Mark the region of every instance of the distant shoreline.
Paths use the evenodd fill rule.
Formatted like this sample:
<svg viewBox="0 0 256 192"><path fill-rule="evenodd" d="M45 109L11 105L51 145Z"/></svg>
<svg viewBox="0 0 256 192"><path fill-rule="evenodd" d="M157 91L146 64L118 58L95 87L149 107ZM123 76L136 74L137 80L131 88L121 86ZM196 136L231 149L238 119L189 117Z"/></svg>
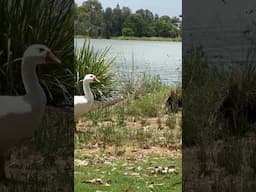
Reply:
<svg viewBox="0 0 256 192"><path fill-rule="evenodd" d="M119 40L130 40L147 41L159 41L176 42L180 42L182 41L181 37L176 38L172 38L158 37L133 37L123 36L120 36L116 37L111 37L108 39ZM93 38L91 37L80 35L75 35L75 38ZM98 37L92 37L95 39L106 39L108 38Z"/></svg>

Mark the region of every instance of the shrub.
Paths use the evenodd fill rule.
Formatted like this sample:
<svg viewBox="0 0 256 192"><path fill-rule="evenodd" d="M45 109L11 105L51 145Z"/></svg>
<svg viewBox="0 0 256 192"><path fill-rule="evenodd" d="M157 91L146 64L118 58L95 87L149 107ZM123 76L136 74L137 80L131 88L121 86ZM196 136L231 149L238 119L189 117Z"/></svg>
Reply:
<svg viewBox="0 0 256 192"><path fill-rule="evenodd" d="M75 68L74 79L76 80L75 89L75 95L79 95L83 94L82 83L79 82L79 79L77 79L77 73L79 73L79 78L81 79L87 74L94 74L100 81L100 83L92 84L91 87L93 93L95 94L96 98L101 98L104 94L104 96L108 96L113 89L113 82L114 76L112 72L110 70L115 59L115 58L110 59L106 59L106 57L110 49L111 48L107 48L103 50L95 50L91 44L90 41L86 40L85 41L82 48L75 47Z"/></svg>
<svg viewBox="0 0 256 192"><path fill-rule="evenodd" d="M122 29L122 35L125 36L134 36L134 32L132 28L126 27Z"/></svg>
<svg viewBox="0 0 256 192"><path fill-rule="evenodd" d="M39 78L47 95L48 99L51 103L62 102L67 102L68 99L73 98L73 34L72 30L73 22L73 11L72 9L73 1L56 0L48 1L41 0L37 1L26 1L15 0L11 1L1 1L0 4L1 13L0 40L1 44L0 53L0 80L3 84L0 84L0 90L1 94L14 95L20 95L24 93L24 86L21 80L21 59L25 50L29 45L37 43L44 44L51 48L62 61L63 65L38 66L39 74L38 72Z"/></svg>

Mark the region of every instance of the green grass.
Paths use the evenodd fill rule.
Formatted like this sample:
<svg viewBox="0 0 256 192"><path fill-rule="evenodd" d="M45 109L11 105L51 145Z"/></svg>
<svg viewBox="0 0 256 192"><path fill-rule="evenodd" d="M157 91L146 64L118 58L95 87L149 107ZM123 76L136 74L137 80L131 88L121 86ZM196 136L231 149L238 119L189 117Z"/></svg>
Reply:
<svg viewBox="0 0 256 192"><path fill-rule="evenodd" d="M147 117L154 117L158 116L158 113L161 112L160 110L164 100L169 92L170 92L170 88L163 88L158 91L152 92L140 97L139 99L135 100L131 100L126 107L125 111L126 115L138 116Z"/></svg>
<svg viewBox="0 0 256 192"><path fill-rule="evenodd" d="M75 162L75 191L80 192L84 191L89 192L101 191L118 192L123 191L131 192L135 191L142 192L167 192L171 191L176 192L181 191L181 160L180 156L171 159L168 154L174 148L178 149L180 145L181 133L181 116L180 112L167 114L163 114L162 105L170 90L175 89L167 86L163 86L156 90L145 94L138 94L135 99L133 96L127 97L125 101L115 106L91 111L82 118L83 123L81 129L79 127L79 132L75 134L75 159L86 162L87 165L80 164L78 167ZM166 167L174 167L178 172L178 174L173 173L161 174L155 174L150 172L157 166ZM86 182L95 179L100 179L104 184L90 183ZM89 153L90 149L96 150ZM145 154L140 156L144 150ZM132 152L135 148L135 153Z"/></svg>
<svg viewBox="0 0 256 192"><path fill-rule="evenodd" d="M152 117L156 117L162 113L163 112L161 107L170 92L170 90L175 90L176 88L175 87L163 86L164 87L160 87L154 91L148 92L148 90L142 90L138 91L139 92L138 94L136 90L135 97L133 92L131 95L127 93L127 97L123 103L119 105L117 105L113 107L96 109L89 112L85 115L86 119L94 121L97 125L96 121L100 121L108 119L113 119L113 116L114 117L124 118L129 116Z"/></svg>
<svg viewBox="0 0 256 192"><path fill-rule="evenodd" d="M113 146L120 147L133 145L137 145L141 147L146 146L171 146L180 141L181 137L181 121L180 112L175 113L165 114L162 108L163 103L167 96L173 88L169 87L164 87L159 90L149 93L136 99L130 98L123 102L113 107L101 108L93 110L86 114L82 119L84 122L84 128L81 129L81 133L77 134L75 138L76 147L82 147L89 144L103 143L106 146Z"/></svg>
<svg viewBox="0 0 256 192"><path fill-rule="evenodd" d="M152 156L148 156L141 160L134 161L128 160L118 160L110 165L101 163L85 166L75 167L75 191L78 192L87 191L85 192L106 191L116 192L127 191L133 191L146 192L150 191L163 192L176 192L181 191L181 159L171 159L167 157ZM178 170L178 174L173 173L165 174L152 174L149 168L156 166L173 166ZM108 182L111 186L106 186L100 185L93 183L85 183L85 181L100 178L104 182ZM138 176L131 176L135 174Z"/></svg>

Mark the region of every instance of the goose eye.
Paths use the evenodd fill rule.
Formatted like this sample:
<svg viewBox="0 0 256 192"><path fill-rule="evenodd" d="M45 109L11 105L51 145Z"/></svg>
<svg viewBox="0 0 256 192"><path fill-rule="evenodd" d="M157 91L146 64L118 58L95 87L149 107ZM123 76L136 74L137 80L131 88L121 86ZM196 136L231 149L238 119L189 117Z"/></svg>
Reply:
<svg viewBox="0 0 256 192"><path fill-rule="evenodd" d="M45 50L43 48L39 48L39 51L42 52Z"/></svg>

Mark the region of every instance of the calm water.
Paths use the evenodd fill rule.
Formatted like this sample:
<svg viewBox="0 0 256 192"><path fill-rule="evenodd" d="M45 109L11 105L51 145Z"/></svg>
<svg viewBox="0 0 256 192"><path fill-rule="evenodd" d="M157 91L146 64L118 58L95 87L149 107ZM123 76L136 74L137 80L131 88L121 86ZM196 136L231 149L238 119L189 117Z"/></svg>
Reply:
<svg viewBox="0 0 256 192"><path fill-rule="evenodd" d="M135 73L141 73L146 72L155 75L159 75L162 81L169 84L175 84L181 81L181 74L182 52L182 46L181 42L171 42L149 41L118 40L92 39L91 40L92 46L96 49L103 49L106 47L111 47L107 57L116 57L116 63L114 68L122 72ZM75 46L82 47L85 39L75 39Z"/></svg>

